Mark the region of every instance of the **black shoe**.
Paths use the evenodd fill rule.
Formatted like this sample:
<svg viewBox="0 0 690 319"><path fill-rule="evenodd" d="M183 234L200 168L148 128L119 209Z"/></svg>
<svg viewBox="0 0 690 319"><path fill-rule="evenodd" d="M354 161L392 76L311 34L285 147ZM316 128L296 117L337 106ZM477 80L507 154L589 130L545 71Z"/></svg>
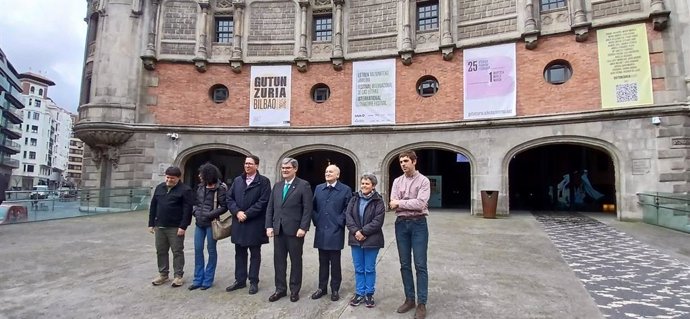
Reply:
<svg viewBox="0 0 690 319"><path fill-rule="evenodd" d="M249 294L256 294L258 291L258 284L254 283L250 283Z"/></svg>
<svg viewBox="0 0 690 319"><path fill-rule="evenodd" d="M192 284L192 285L189 286L188 289L189 290L191 291L202 287L197 285Z"/></svg>
<svg viewBox="0 0 690 319"><path fill-rule="evenodd" d="M293 302L297 302L299 299L299 293L291 293L290 297L290 301Z"/></svg>
<svg viewBox="0 0 690 319"><path fill-rule="evenodd" d="M315 299L313 300L319 299L328 293L327 292L327 291L319 288L311 295L311 299Z"/></svg>
<svg viewBox="0 0 690 319"><path fill-rule="evenodd" d="M372 294L368 294L365 298L365 305L367 308L371 308L375 307L375 302Z"/></svg>
<svg viewBox="0 0 690 319"><path fill-rule="evenodd" d="M355 296L350 300L349 304L352 306L357 306L361 304L364 301L365 297L361 295L355 294Z"/></svg>
<svg viewBox="0 0 690 319"><path fill-rule="evenodd" d="M338 301L340 299L339 294L337 290L333 290L331 294L331 300L334 301Z"/></svg>
<svg viewBox="0 0 690 319"><path fill-rule="evenodd" d="M202 290L206 290L210 288L210 286L203 286L199 289Z"/></svg>
<svg viewBox="0 0 690 319"><path fill-rule="evenodd" d="M246 283L242 283L235 281L235 282L226 288L226 292L230 292L239 289L244 288L246 287Z"/></svg>
<svg viewBox="0 0 690 319"><path fill-rule="evenodd" d="M287 293L284 291L277 291L269 297L269 302L274 302L282 298L287 296Z"/></svg>

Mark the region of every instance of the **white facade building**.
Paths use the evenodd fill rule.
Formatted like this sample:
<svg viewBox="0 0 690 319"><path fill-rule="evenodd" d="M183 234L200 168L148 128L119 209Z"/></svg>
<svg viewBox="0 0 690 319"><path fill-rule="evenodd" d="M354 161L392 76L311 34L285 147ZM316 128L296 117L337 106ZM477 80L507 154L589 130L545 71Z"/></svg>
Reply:
<svg viewBox="0 0 690 319"><path fill-rule="evenodd" d="M19 168L14 171L11 185L27 191L36 185L47 185L51 188L58 188L64 180L63 174L67 168L69 140L71 135L72 119L70 113L56 105L47 95L49 87L55 85L52 81L40 75L28 72L18 76L22 82L24 102L26 107L23 111L23 116L21 148L21 152L12 157L20 161Z"/></svg>

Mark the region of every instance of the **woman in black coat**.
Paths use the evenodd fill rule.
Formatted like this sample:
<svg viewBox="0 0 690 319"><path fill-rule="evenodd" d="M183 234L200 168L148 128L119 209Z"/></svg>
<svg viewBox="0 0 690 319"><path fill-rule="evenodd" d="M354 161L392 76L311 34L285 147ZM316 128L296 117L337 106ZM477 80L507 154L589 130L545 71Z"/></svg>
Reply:
<svg viewBox="0 0 690 319"><path fill-rule="evenodd" d="M227 211L226 198L227 187L220 180L221 175L217 167L212 164L208 163L203 165L199 169L199 175L201 182L196 190L196 204L193 210L193 214L196 219L196 226L194 235L195 263L194 279L191 286L187 287L190 291L199 288L203 290L210 288L214 280L217 261L217 257L216 240L212 236L211 222ZM208 262L205 266L204 253L204 244L205 240L207 244L208 254Z"/></svg>
<svg viewBox="0 0 690 319"><path fill-rule="evenodd" d="M384 236L382 230L385 214L385 204L381 196L375 189L377 182L376 176L372 174L364 174L361 178L360 191L354 194L348 205L346 212L346 225L349 231L349 238L348 242L351 247L355 273L356 289L355 295L350 302L350 306L357 306L363 302L370 308L375 306L373 295L375 291L376 273L376 260L379 250L384 247Z"/></svg>

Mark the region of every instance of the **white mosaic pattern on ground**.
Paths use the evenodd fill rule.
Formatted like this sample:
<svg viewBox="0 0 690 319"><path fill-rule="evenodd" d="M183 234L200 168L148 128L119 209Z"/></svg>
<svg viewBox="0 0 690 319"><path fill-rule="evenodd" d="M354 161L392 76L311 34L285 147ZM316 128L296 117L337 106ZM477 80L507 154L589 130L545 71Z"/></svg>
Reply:
<svg viewBox="0 0 690 319"><path fill-rule="evenodd" d="M605 318L690 318L690 267L669 256L638 241L624 233L584 215L576 214L535 214L535 218L543 225L549 237L598 305Z"/></svg>

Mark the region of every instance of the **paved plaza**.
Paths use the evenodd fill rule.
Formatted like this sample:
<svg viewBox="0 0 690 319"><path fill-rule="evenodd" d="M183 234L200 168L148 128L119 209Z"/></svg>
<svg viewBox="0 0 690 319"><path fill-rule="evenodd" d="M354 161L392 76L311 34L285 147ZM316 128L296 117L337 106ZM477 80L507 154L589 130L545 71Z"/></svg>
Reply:
<svg viewBox="0 0 690 319"><path fill-rule="evenodd" d="M430 234L428 318L690 318L690 235L642 223L619 222L610 215L575 215L515 213L509 217L492 220L470 216L467 211L433 210L429 219ZM228 293L223 289L233 281L234 250L229 240L219 241L219 261L214 286L206 291L172 288L168 285L155 287L149 283L157 271L153 236L147 232L147 212L132 212L12 225L0 226L0 318L413 318L413 312L398 315L394 310L404 300L393 228L394 214L387 213L385 227L386 247L378 254L376 308L350 307L347 303L353 292L354 279L349 247L343 251L343 282L340 301L334 303L327 297L313 301L309 297L316 288L318 267L316 250L312 248L313 230L307 234L304 259L305 269L300 301L292 304L287 297L270 304L267 299L273 291L273 243L263 246L260 289L257 295L249 295L245 289ZM189 285L193 271L193 235L189 231L185 243L185 277Z"/></svg>

